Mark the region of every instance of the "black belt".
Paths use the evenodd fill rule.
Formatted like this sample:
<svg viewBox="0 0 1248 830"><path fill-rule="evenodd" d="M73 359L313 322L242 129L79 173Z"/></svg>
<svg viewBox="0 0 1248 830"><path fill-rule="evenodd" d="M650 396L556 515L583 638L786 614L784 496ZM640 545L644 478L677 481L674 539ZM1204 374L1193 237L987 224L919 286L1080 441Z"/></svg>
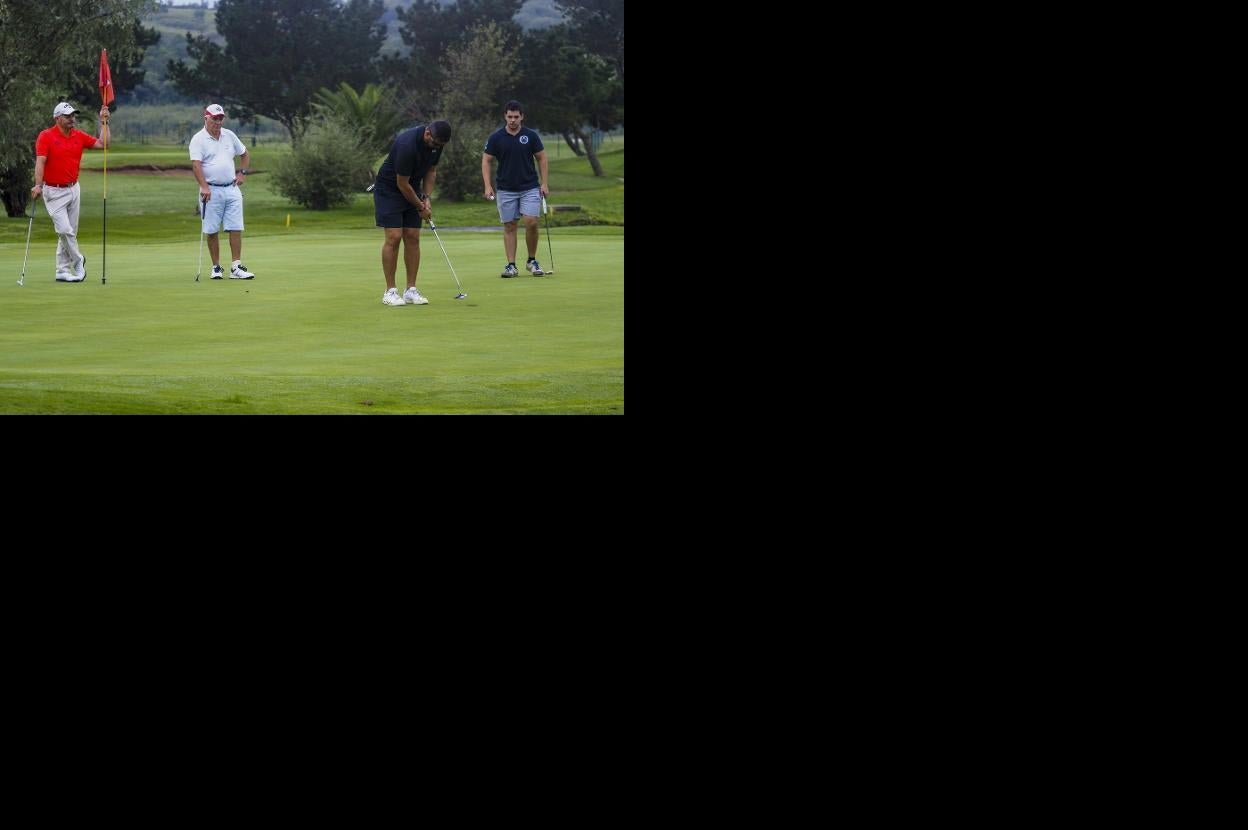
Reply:
<svg viewBox="0 0 1248 830"><path fill-rule="evenodd" d="M49 183L45 182L44 186L48 186L62 188L66 188L71 187L78 183L76 181L65 184L61 184Z"/></svg>
<svg viewBox="0 0 1248 830"><path fill-rule="evenodd" d="M208 182L209 185L219 187L225 187L232 186L235 184L232 180L231 182L223 184Z"/></svg>

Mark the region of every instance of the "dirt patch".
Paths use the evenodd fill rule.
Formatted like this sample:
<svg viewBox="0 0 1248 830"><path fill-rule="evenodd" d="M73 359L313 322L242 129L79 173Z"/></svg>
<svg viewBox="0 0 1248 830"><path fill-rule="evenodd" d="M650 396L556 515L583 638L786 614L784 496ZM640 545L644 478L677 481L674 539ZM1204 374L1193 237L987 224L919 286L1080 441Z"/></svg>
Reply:
<svg viewBox="0 0 1248 830"><path fill-rule="evenodd" d="M185 165L172 165L161 167L152 164L126 165L108 168L110 173L124 173L138 175L150 175L184 177L193 176L192 168L189 163Z"/></svg>
<svg viewBox="0 0 1248 830"><path fill-rule="evenodd" d="M192 166L188 163L184 165L169 165L162 167L153 164L125 165L109 168L109 173L121 173L135 175L145 175L175 177L193 177ZM263 172L252 170L253 175Z"/></svg>

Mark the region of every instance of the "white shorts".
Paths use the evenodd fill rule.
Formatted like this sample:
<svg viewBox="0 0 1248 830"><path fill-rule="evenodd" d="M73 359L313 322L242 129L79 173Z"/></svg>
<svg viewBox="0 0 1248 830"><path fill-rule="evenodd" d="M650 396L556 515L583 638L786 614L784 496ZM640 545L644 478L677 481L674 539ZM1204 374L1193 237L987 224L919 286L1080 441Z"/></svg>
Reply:
<svg viewBox="0 0 1248 830"><path fill-rule="evenodd" d="M211 185L211 199L203 205L202 232L212 235L223 229L227 231L243 231L243 199L241 191L237 186L224 186Z"/></svg>

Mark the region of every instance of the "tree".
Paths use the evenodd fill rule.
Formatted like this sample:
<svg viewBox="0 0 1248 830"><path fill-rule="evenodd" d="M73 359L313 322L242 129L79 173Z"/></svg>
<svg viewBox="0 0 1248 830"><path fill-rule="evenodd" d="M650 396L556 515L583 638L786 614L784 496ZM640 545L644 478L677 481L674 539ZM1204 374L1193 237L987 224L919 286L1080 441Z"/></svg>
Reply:
<svg viewBox="0 0 1248 830"><path fill-rule="evenodd" d="M343 6L333 0L220 0L215 16L217 32L227 41L224 48L203 36L186 35L188 56L197 63L192 67L182 60L168 62L169 75L179 92L202 101L220 103L230 109L232 116L243 121L260 114L284 124L295 143L301 138L311 114L312 98L318 89L343 83L361 87L376 77L376 64L385 32L379 20L385 10L381 0L348 0Z"/></svg>
<svg viewBox="0 0 1248 830"><path fill-rule="evenodd" d="M407 119L396 103L393 92L376 84L368 84L360 94L354 88L343 82L337 91L324 88L317 92L312 105L314 113L326 124L354 134L367 159L372 160L387 153L396 135ZM370 166L369 175L374 175Z"/></svg>
<svg viewBox="0 0 1248 830"><path fill-rule="evenodd" d="M146 50L157 45L162 35L155 27L144 27L137 19L134 23L133 45L126 47L107 46L110 71L115 92L119 98L126 92L142 84L147 70L140 69ZM98 98L98 75L99 55L97 51L94 55L84 55L77 63L73 76L74 84L67 99L76 102L90 101ZM109 108L115 110L122 103L116 100Z"/></svg>
<svg viewBox="0 0 1248 830"><path fill-rule="evenodd" d="M572 44L567 27L562 25L543 30L530 31L526 36L519 54L521 81L518 87L519 99L525 106L525 124L545 132L560 134L578 155L584 150L595 176L603 176L604 172L593 147L592 134L584 128L607 131L621 122L624 89L611 64L601 57L589 53L582 47Z"/></svg>
<svg viewBox="0 0 1248 830"><path fill-rule="evenodd" d="M313 210L325 210L350 203L354 195L360 191L367 179L364 150L359 144L355 133L317 124L308 129L306 138L287 155L277 159L272 172L272 188L291 201Z"/></svg>
<svg viewBox="0 0 1248 830"><path fill-rule="evenodd" d="M34 142L38 132L52 124L51 109L58 100L72 100L84 109L84 115L94 110L87 102L98 99L98 61L101 47L109 49L111 69L113 54L124 55L134 67L143 59L136 41L140 18L157 7L152 0L0 0L0 193L8 216L21 216L28 204L34 165ZM75 100L76 90L82 89L84 70L91 95ZM114 84L120 96L122 79L114 72Z"/></svg>
<svg viewBox="0 0 1248 830"><path fill-rule="evenodd" d="M452 125L453 134L439 161L436 185L440 197L459 202L470 194L482 192L481 157L485 141L498 123L504 103L509 99L511 86L517 78L518 39L513 36L510 28L490 22L474 27L468 34L471 39L459 47L451 47L443 61L444 84L441 93L446 118Z"/></svg>
<svg viewBox="0 0 1248 830"><path fill-rule="evenodd" d="M562 13L565 20L569 22L572 42L585 48L589 53L600 56L612 63L622 83L624 76L624 0L554 0L554 4Z"/></svg>
<svg viewBox="0 0 1248 830"><path fill-rule="evenodd" d="M523 5L523 0L461 0L445 8L438 0L415 0L410 7L396 9L400 34L404 43L412 48L408 57L391 56L382 61L382 73L395 87L406 91L405 111L413 118L430 119L444 115L440 94L446 80L443 59L451 47L460 47L472 38L475 27L494 22L510 37L518 37L522 31L513 18Z"/></svg>

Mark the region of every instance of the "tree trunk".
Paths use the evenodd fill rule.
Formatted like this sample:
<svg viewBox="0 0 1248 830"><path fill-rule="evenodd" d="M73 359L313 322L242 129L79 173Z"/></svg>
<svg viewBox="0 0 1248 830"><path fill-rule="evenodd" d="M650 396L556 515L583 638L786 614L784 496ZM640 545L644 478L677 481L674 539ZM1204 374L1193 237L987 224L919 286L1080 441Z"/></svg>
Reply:
<svg viewBox="0 0 1248 830"><path fill-rule="evenodd" d="M565 131L562 135L565 141L577 157L584 155L569 132Z"/></svg>
<svg viewBox="0 0 1248 830"><path fill-rule="evenodd" d="M574 135L578 138L583 145L594 173L595 177L602 177L605 175L600 162L592 146L592 136L587 136L579 128L572 131Z"/></svg>

